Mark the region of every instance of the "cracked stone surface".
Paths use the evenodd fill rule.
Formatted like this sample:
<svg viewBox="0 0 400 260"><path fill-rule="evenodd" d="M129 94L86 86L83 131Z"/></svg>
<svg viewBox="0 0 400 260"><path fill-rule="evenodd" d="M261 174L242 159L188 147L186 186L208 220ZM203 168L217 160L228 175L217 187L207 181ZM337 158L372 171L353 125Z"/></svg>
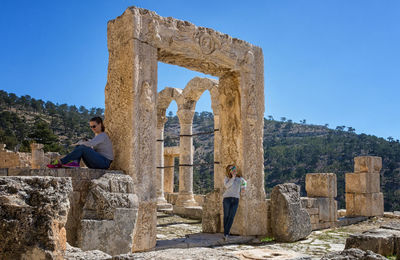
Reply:
<svg viewBox="0 0 400 260"><path fill-rule="evenodd" d="M200 237L201 227L201 223L196 220L187 219L172 215L171 216L160 213L158 215L157 238L157 245L162 241L170 240L170 249L164 249L152 252L152 257L155 254L164 257L168 250L168 254L178 254L183 251L187 252L186 259L207 259L207 252L215 256L220 255L224 257L231 255L232 259L245 259L250 256L254 259L319 259L324 255L331 252L344 250L346 239L350 234L358 233L387 224L395 222L400 224L400 220L395 220L388 218L372 218L366 221L356 224L348 226L317 231L313 231L306 239L292 243L261 242L260 239L252 239L244 243L232 241L227 243L222 242L218 245L211 245L214 238L215 239L221 238L221 234L204 234L209 236L209 243L208 247L203 241L196 250L196 254L191 254L192 248L188 250L184 247L172 248L185 240L194 239ZM279 252L289 253L296 252L299 256L291 258L279 258L278 255L273 258L267 257L272 251L279 255ZM133 254L141 257L145 257L144 252L139 255ZM239 237L234 236L230 239L238 239ZM193 242L190 246L196 246Z"/></svg>

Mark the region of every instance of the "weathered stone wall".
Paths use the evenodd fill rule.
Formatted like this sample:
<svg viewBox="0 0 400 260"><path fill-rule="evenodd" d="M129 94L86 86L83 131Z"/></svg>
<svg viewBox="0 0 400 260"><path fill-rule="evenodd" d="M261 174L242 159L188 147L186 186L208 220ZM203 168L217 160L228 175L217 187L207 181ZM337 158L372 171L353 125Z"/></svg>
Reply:
<svg viewBox="0 0 400 260"><path fill-rule="evenodd" d="M71 178L43 177L34 176L36 177L0 177L0 259L63 259L63 255L66 249L66 231L65 226L70 206L68 197L72 190Z"/></svg>
<svg viewBox="0 0 400 260"><path fill-rule="evenodd" d="M382 158L373 156L361 156L354 158L354 173L346 173L345 177L346 213L347 216L382 216L384 212L384 206L383 193L380 192L380 170L382 167Z"/></svg>
<svg viewBox="0 0 400 260"><path fill-rule="evenodd" d="M5 145L0 143L0 168L19 168L30 167L31 161L31 154L27 153L13 152L5 149Z"/></svg>
<svg viewBox="0 0 400 260"><path fill-rule="evenodd" d="M4 144L0 144L0 168L32 168L37 169L42 168L46 168L46 165L50 163L50 161L61 156L57 153L52 152L44 153L43 150L43 145L41 144L32 143L31 146L32 152L30 153L16 152L10 151L6 149Z"/></svg>

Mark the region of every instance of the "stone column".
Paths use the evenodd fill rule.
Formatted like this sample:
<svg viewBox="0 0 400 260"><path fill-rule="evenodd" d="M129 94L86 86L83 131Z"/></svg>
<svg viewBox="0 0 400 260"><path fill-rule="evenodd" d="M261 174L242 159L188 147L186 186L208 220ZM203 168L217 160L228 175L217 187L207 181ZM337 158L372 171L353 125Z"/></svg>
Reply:
<svg viewBox="0 0 400 260"><path fill-rule="evenodd" d="M157 113L156 109L157 99L157 47L140 40L134 35L141 28L135 19L133 12L127 11L124 15L108 22L108 40L109 58L107 83L105 91L105 122L106 130L112 142L115 157L111 168L122 170L133 178L134 186L134 193L139 197L139 208L133 236L133 252L146 250L154 247L156 243L156 182L156 133Z"/></svg>
<svg viewBox="0 0 400 260"><path fill-rule="evenodd" d="M164 125L167 120L165 116L165 110L161 111L158 111L157 115L156 144L156 154L157 176L157 205L159 208L159 206L167 203L167 202L164 196Z"/></svg>
<svg viewBox="0 0 400 260"><path fill-rule="evenodd" d="M382 167L382 158L374 156L362 156L354 158L354 173L345 173L346 216L383 216L384 212L384 200L383 193L380 192L380 171Z"/></svg>
<svg viewBox="0 0 400 260"><path fill-rule="evenodd" d="M174 181L174 156L169 155L165 155L164 158L164 166L165 164L164 173L164 192L171 193L173 193Z"/></svg>
<svg viewBox="0 0 400 260"><path fill-rule="evenodd" d="M193 154L194 152L193 147L192 128L192 124L194 113L194 105L192 109L188 109L178 108L177 115L179 119L180 123L180 149L179 164L180 162L179 171L179 192L176 204L176 206L181 207L185 207L198 206L194 199L193 188Z"/></svg>
<svg viewBox="0 0 400 260"><path fill-rule="evenodd" d="M44 157L43 144L33 143L29 146L31 146L31 155L32 153L31 168L34 169L40 169L44 164Z"/></svg>

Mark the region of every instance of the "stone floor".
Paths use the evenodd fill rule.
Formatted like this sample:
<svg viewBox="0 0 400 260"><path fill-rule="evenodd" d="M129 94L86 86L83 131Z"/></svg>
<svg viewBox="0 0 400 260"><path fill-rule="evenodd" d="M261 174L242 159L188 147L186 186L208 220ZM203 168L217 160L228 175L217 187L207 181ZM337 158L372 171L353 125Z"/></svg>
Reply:
<svg viewBox="0 0 400 260"><path fill-rule="evenodd" d="M372 218L366 221L356 224L348 226L312 232L310 236L305 240L292 243L277 243L267 238L262 241L253 237L248 237L232 236L226 243L222 238L222 234L201 234L201 221L182 218L178 216L158 213L157 240L157 245L156 250L151 252L134 254L138 259L149 259L153 258L168 259L172 259L181 255L181 259L320 259L324 254L334 251L342 251L347 237L351 234L361 232L369 229L378 227L383 224L391 222L400 222L400 219L380 218ZM190 250L185 250L184 248L190 248Z"/></svg>

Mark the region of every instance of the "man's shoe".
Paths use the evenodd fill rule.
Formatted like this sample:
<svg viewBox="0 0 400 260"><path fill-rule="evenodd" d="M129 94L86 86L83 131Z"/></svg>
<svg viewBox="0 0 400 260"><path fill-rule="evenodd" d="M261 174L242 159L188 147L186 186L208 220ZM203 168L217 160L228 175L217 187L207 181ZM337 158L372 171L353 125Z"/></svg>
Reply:
<svg viewBox="0 0 400 260"><path fill-rule="evenodd" d="M55 160L46 166L49 168L61 168L62 166L61 162L59 162L61 161L57 159Z"/></svg>
<svg viewBox="0 0 400 260"><path fill-rule="evenodd" d="M79 168L80 166L80 164L78 162L74 161L70 161L70 162L66 164L62 164L62 167L67 168Z"/></svg>

